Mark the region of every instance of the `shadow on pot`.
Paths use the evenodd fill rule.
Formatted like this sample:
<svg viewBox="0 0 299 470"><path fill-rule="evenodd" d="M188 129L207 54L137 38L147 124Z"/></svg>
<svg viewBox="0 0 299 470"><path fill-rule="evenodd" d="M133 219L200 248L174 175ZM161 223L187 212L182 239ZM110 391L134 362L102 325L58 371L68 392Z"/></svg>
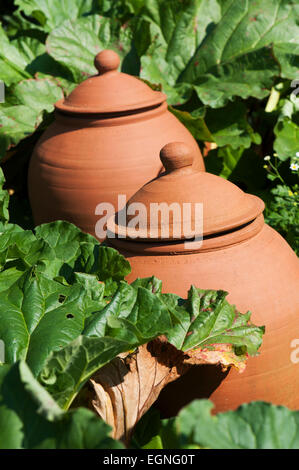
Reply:
<svg viewBox="0 0 299 470"><path fill-rule="evenodd" d="M229 370L223 372L221 366L209 365L192 366L187 373L175 381L169 384L163 389L155 403L161 414L161 418L169 418L177 415L180 410L192 401L196 399L204 398L208 399L219 386L229 373Z"/></svg>

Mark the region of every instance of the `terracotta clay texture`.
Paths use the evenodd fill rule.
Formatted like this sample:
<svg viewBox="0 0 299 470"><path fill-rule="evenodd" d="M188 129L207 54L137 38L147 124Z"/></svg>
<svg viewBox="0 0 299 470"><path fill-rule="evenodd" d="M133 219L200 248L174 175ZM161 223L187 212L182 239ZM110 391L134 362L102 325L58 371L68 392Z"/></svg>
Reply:
<svg viewBox="0 0 299 470"><path fill-rule="evenodd" d="M59 219L70 221L85 231L95 235L95 226L99 216L95 212L96 206L103 202L111 203L117 210L118 194L124 195L128 198L147 181L157 176L162 167L159 157L160 148L167 142L174 139L183 140L191 146L196 154L198 168L204 169L202 157L196 142L184 126L167 110L166 97L163 93L154 91L139 79L117 71L119 64L119 58L115 52L107 50L96 55L95 62L99 74L84 81L66 99L57 102L55 121L45 132L37 144L30 162L28 181L29 194L35 225Z"/></svg>
<svg viewBox="0 0 299 470"><path fill-rule="evenodd" d="M299 409L299 365L290 359L294 348L294 340L299 337L299 262L294 252L280 235L264 223L262 200L244 193L230 182L206 173L200 173L191 169L189 160L185 157L186 167L178 167L176 160L183 151L173 143L162 151L162 159L169 172L142 188L130 199L135 202L140 198L145 202L147 197L155 201L160 197L170 202L174 196L173 189L177 181L177 202L204 201L204 235L202 245L197 249L184 245L184 240L151 240L109 239L110 243L121 251L131 263L132 271L126 280L130 282L139 277L155 276L163 281L163 291L177 293L185 298L191 284L204 289L221 289L229 292L228 300L244 313L252 311L252 321L258 325L265 325L266 329L260 356L249 359L246 370L241 374L233 370L223 373L219 368L211 366L194 367L188 374L166 388L159 397L158 404L165 416L175 415L183 405L196 398L209 398L214 402L216 412L237 408L240 404L254 400L263 400L295 409ZM239 226L230 222L246 212L247 217L241 217ZM112 221L107 225L117 233L119 226ZM165 163L165 153L171 161ZM245 211L247 203L251 208Z"/></svg>

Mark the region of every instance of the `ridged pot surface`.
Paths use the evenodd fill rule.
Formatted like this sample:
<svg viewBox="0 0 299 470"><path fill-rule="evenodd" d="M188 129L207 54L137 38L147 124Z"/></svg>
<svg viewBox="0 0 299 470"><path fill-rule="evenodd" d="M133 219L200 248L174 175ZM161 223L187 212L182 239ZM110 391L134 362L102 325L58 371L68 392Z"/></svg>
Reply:
<svg viewBox="0 0 299 470"><path fill-rule="evenodd" d="M185 298L192 283L202 289L221 289L229 292L228 298L229 302L235 304L238 310L245 314L249 309L252 313L252 321L257 325L265 325L266 330L260 355L255 358L249 358L246 370L241 374L233 370L225 373L215 366L200 366L192 368L188 374L167 387L160 396L158 404L163 413L168 416L176 414L180 408L193 399L198 398L210 398L214 403L218 412L236 408L242 403L257 400L263 400L295 409L299 409L299 365L291 361L292 341L299 337L299 265L297 257L282 237L267 225L262 225L262 229L248 239L226 247L188 254L143 254L140 249L134 253L134 246L139 247L138 243L127 242L127 247L132 247L132 251L125 250L123 242L121 250L131 264L133 270L127 279L129 283L138 277L146 277L154 275L163 281L163 292L173 292ZM212 243L216 244L217 236ZM244 233L250 229L246 228Z"/></svg>
<svg viewBox="0 0 299 470"><path fill-rule="evenodd" d="M96 206L103 202L111 203L117 210L118 194L125 195L128 199L146 182L157 176L162 168L159 153L162 146L172 140L182 140L192 147L198 157L198 168L205 169L197 143L189 132L167 109L167 104L163 103L154 109L126 116L102 119L68 116L57 112L57 119L46 131L37 144L30 162L28 181L30 201L36 225L60 219L74 223L84 231L95 236L95 226L99 217L95 213Z"/></svg>

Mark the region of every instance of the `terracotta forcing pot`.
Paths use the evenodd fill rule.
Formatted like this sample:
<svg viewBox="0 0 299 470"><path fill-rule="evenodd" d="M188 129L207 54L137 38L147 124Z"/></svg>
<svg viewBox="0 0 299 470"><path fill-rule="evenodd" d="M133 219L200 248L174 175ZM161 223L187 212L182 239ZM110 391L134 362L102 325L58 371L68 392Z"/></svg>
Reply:
<svg viewBox="0 0 299 470"><path fill-rule="evenodd" d="M45 132L37 144L30 162L28 181L30 199L35 225L59 219L67 220L77 225L84 231L95 235L95 226L99 216L95 214L96 205L105 202L113 204L117 211L118 194L124 195L128 198L147 181L157 176L161 170L161 163L158 157L159 149L170 140L179 139L188 143L196 154L198 168L203 170L204 166L199 147L189 132L167 109L166 97L163 93L154 91L140 80L132 76L117 71L120 61L117 54L109 49L98 54L95 59L95 65L99 73L80 84L67 98L56 103L55 121Z"/></svg>
<svg viewBox="0 0 299 470"><path fill-rule="evenodd" d="M121 222L119 214L108 222L109 243L121 251L131 263L132 271L127 279L130 283L138 277L146 277L154 275L163 281L163 291L178 294L185 298L191 285L204 289L221 289L229 292L228 299L241 313L252 312L252 321L258 325L266 325L266 330L260 355L256 358L250 358L245 372L241 374L232 370L225 374L216 366L201 366L192 368L187 375L167 387L162 393L158 401L160 407L166 416L172 415L193 398L209 398L214 402L217 412L236 408L242 403L254 400L262 400L299 409L299 366L294 359L294 340L299 341L299 264L296 255L282 237L265 223L262 214L265 205L258 197L245 193L232 183L214 175L198 171L194 165L194 150L181 143L174 143L165 146L160 153L166 172L144 186L129 200L127 208L133 203L142 203L147 209L139 218L137 228L140 234L132 240L132 225L134 221L130 214ZM185 228L180 220L163 215L149 225L148 216L144 217L145 212L150 212L150 204L154 203L178 203L183 210L183 203L203 203L202 243L187 243L177 229L181 224L182 234ZM184 220L189 218L195 228L194 210ZM169 234L166 239L162 237L165 227L169 226ZM194 230L194 235L201 235Z"/></svg>

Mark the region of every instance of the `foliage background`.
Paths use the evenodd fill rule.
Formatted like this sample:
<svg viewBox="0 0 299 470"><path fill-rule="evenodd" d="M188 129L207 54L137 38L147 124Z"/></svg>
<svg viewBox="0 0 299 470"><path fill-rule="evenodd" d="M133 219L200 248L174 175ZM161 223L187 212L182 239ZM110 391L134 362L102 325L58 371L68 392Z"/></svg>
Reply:
<svg viewBox="0 0 299 470"><path fill-rule="evenodd" d="M191 130L203 151L209 141L212 145L206 160L207 170L231 180L245 190L256 194L263 198L267 205L266 214L267 221L283 234L294 249L298 251L298 192L295 187L298 177L299 102L291 83L299 76L299 7L295 0L259 0L255 2L232 0L78 0L58 1L14 0L1 4L0 49L0 78L6 84L6 101L0 107L0 156L11 195L12 218L27 228L32 227L27 195L26 178L28 163L34 144L53 118L53 103L68 93L86 77L95 73L93 58L97 52L107 47L115 49L122 58L121 70L136 75L166 92L171 111ZM281 177L273 174L271 166L262 159L269 154Z"/></svg>

